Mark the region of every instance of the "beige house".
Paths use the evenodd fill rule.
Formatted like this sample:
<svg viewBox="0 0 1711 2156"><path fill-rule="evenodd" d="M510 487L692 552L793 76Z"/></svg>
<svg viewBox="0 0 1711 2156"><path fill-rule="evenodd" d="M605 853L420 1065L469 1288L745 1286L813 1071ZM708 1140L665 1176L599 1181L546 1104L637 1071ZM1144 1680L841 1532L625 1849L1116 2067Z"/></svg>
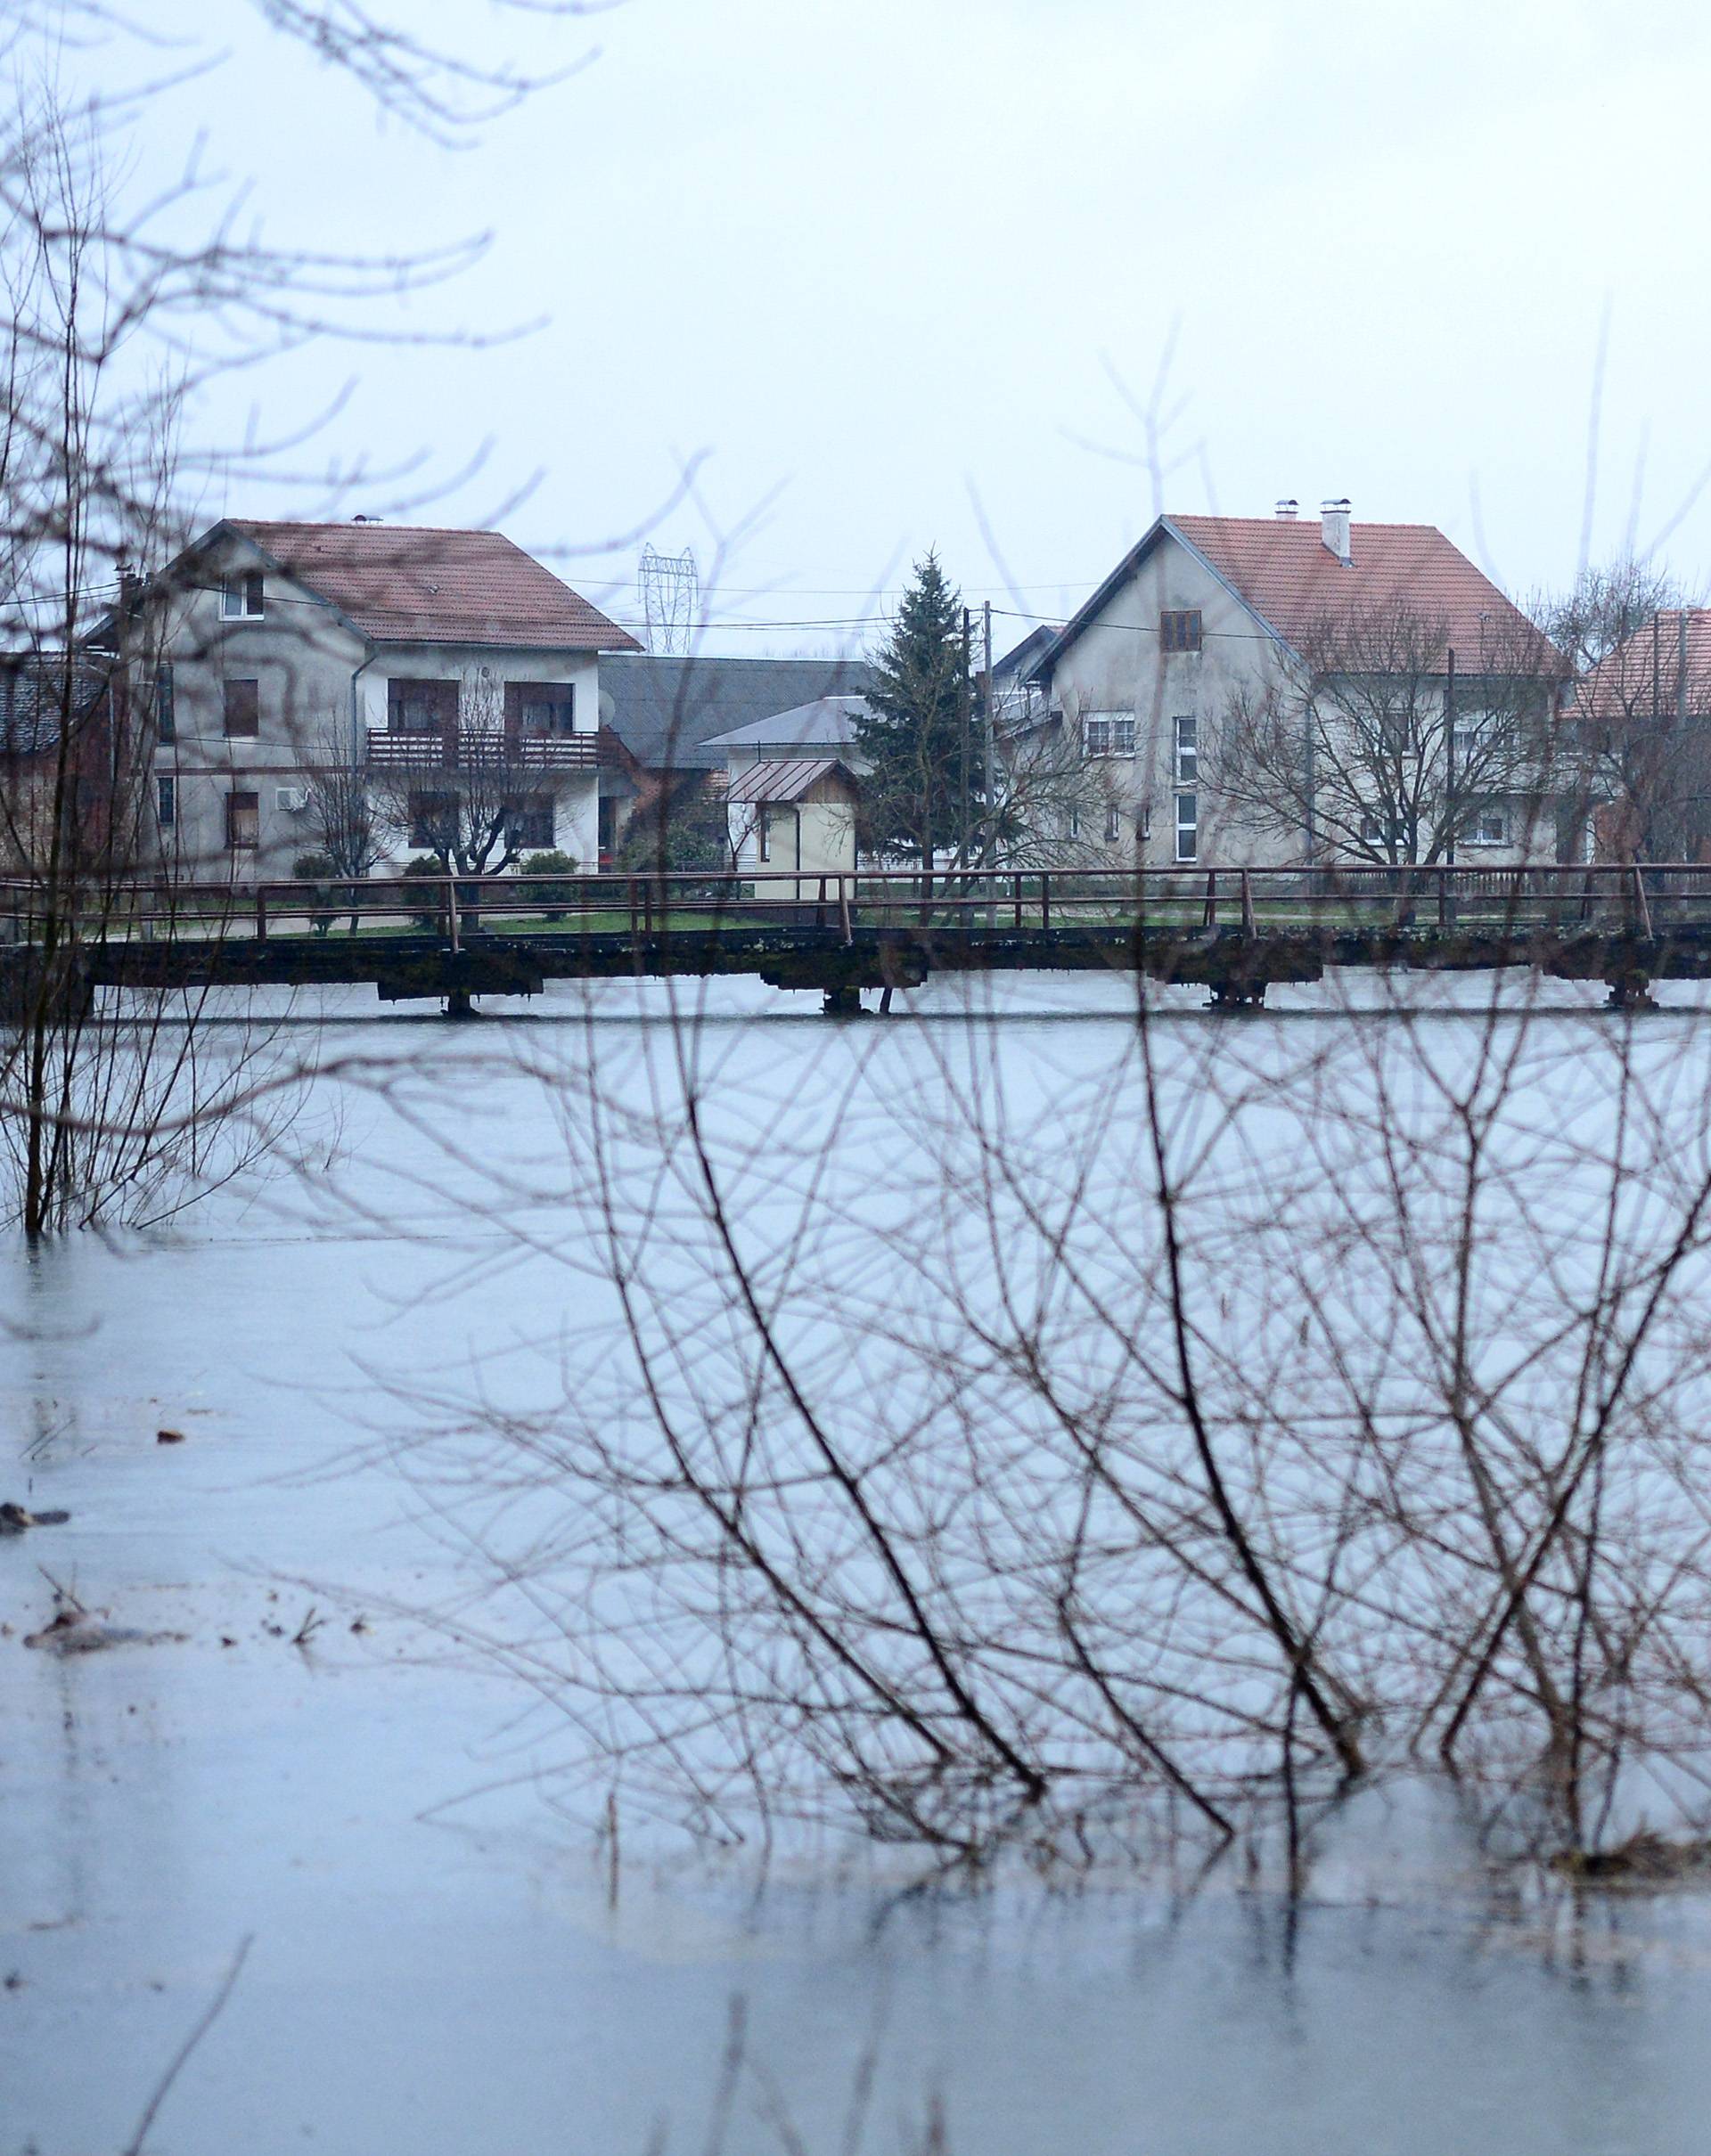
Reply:
<svg viewBox="0 0 1711 2156"><path fill-rule="evenodd" d="M500 533L388 526L222 520L156 576L130 578L111 633L131 675L134 706L152 714L155 830L161 866L186 878L247 883L290 877L298 855L327 847L325 773L361 774L364 789L385 808L386 852L397 859L430 842L446 804L487 786L503 826L500 851L555 847L592 867L596 858L600 653L637 648L629 635Z"/></svg>
<svg viewBox="0 0 1711 2156"><path fill-rule="evenodd" d="M865 763L856 744L857 725L867 706L860 694L827 694L708 738L704 747L725 759L724 784L732 865L741 873L797 864L774 861L775 838L792 830L787 817L798 805L808 812L805 826L812 855L802 863L820 870L856 868L856 808ZM775 792L783 766L792 773L788 784L809 786L813 798ZM846 794L847 808L837 806Z"/></svg>
<svg viewBox="0 0 1711 2156"><path fill-rule="evenodd" d="M856 816L860 780L843 760L824 755L812 758L758 760L740 772L727 783L726 796L736 866L760 879L757 895L811 901L826 894L821 879L829 875L854 873L856 863ZM793 875L795 881L769 880Z"/></svg>
<svg viewBox="0 0 1711 2156"><path fill-rule="evenodd" d="M1285 502L1271 519L1163 515L1066 625L1017 669L1015 730L1054 729L1106 778L1095 828L1077 833L1091 864L1268 865L1454 858L1469 863L1558 857L1551 775L1539 771L1535 739L1560 685L1561 662L1504 595L1433 526L1353 523L1347 502L1330 502L1313 522Z"/></svg>

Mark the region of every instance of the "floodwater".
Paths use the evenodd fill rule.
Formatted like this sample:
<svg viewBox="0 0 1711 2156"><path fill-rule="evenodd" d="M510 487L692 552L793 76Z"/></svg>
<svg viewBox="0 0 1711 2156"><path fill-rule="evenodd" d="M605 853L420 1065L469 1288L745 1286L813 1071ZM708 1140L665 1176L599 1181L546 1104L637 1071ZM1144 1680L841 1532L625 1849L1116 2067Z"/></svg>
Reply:
<svg viewBox="0 0 1711 2156"><path fill-rule="evenodd" d="M540 1043L581 1037L569 999L482 1038L411 1016L378 1021L356 996L283 1029L330 1058L375 1057L412 1073L409 1100L328 1080L299 1129L300 1177L233 1186L156 1235L4 1257L0 1497L71 1516L0 1544L0 2156L115 2156L245 1940L252 1942L229 2002L166 2096L147 2144L165 2156L555 2152L590 2156L708 2147L733 2001L746 2027L726 2148L843 2150L897 2150L940 2108L950 2148L980 2156L1437 2155L1690 2156L1711 2144L1711 1907L1701 1895L1574 1895L1481 1869L1444 1817L1372 1801L1332 1837L1298 1910L1224 1872L1196 1881L1003 1882L913 1891L907 1861L828 1847L772 1873L635 1837L615 1867L530 1776L559 1759L562 1732L514 1679L420 1621L466 1591L466 1555L428 1496L367 1441L398 1416L397 1372L446 1369L550 1316L565 1276L518 1245L514 1221L470 1214L445 1147L526 1154L548 1138L536 1087L483 1059L502 1032ZM708 1035L727 1062L822 1086L857 1035L814 1017L812 1001L732 988ZM1117 984L1079 984L1083 1017L1049 1016L1044 992L1011 984L1005 1055L1063 1063L1122 1020ZM53 1613L53 1581L154 1640L64 1658L22 1644ZM598 1023L641 1031L658 1002L621 985L599 992Z"/></svg>

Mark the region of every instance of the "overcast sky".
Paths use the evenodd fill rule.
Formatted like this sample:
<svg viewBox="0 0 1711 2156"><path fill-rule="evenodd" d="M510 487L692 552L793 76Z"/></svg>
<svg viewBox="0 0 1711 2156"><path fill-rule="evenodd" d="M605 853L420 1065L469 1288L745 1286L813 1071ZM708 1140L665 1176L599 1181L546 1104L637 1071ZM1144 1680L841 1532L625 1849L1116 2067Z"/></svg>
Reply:
<svg viewBox="0 0 1711 2156"><path fill-rule="evenodd" d="M1121 0L631 0L569 28L502 15L472 0L378 0L471 47L492 39L543 65L597 47L588 67L454 155L376 120L359 92L226 6L225 65L160 102L138 169L151 178L205 130L215 162L249 178L272 236L390 250L490 229L494 246L479 270L410 315L419 324L544 325L497 350L320 349L250 383L270 425L302 413L348 374L356 393L318 445L320 458L426 456L424 521L481 520L539 475L504 525L523 543L593 548L643 523L697 453L706 511L681 503L652 535L709 560L716 535L765 510L725 568L721 615L758 622L858 622L929 543L970 596L1002 606L999 642L1075 605L1158 505L1143 414L1167 355L1164 506L1267 515L1277 495L1349 494L1360 518L1437 522L1511 590L1568 576L1581 553L1593 439L1592 553L1654 543L1696 584L1711 565L1711 426L1703 386L1711 320L1703 263L1711 24L1702 9L1510 0L1210 0L1167 8ZM629 611L635 548L632 543L568 565L570 581ZM839 630L727 631L721 649L816 649ZM307 497L250 487L211 510L289 513ZM150 18L206 37L207 0L158 0ZM485 444L489 459L476 479L446 485Z"/></svg>

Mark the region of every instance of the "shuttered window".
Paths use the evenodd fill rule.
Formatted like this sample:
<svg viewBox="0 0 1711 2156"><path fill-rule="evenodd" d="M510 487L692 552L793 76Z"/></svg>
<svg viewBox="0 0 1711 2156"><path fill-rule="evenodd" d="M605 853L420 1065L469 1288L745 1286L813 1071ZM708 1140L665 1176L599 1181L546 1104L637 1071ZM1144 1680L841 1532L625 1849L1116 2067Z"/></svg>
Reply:
<svg viewBox="0 0 1711 2156"><path fill-rule="evenodd" d="M258 845L259 796L254 791L233 791L226 796L226 826L227 845L233 851L252 851Z"/></svg>
<svg viewBox="0 0 1711 2156"><path fill-rule="evenodd" d="M1199 608L1162 611L1160 617L1160 633L1163 649L1171 653L1199 653L1202 649L1202 616Z"/></svg>
<svg viewBox="0 0 1711 2156"><path fill-rule="evenodd" d="M224 713L225 732L228 739L256 738L259 731L258 683L256 680L229 679L224 683Z"/></svg>

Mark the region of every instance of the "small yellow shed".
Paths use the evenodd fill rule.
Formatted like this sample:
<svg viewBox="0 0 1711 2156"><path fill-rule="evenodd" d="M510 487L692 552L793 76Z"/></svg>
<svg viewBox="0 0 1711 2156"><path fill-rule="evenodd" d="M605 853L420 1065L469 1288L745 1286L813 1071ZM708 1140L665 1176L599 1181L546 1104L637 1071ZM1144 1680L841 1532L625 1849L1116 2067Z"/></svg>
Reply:
<svg viewBox="0 0 1711 2156"><path fill-rule="evenodd" d="M733 837L746 872L755 875L757 896L814 901L822 895L822 878L854 874L856 859L856 813L860 781L841 759L825 758L761 761L732 774L725 793Z"/></svg>

